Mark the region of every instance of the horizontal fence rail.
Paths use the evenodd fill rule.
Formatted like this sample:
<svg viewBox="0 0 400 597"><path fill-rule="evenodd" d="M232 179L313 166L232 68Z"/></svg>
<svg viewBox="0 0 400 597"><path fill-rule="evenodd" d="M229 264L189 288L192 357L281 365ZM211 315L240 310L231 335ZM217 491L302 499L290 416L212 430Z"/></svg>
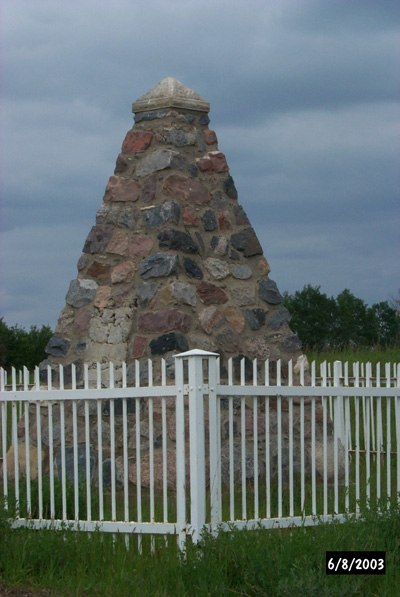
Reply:
<svg viewBox="0 0 400 597"><path fill-rule="evenodd" d="M203 527L214 533L233 528L282 528L345 517L372 503L397 501L400 494L400 364L387 364L383 367L356 363L350 369L347 363L322 364L318 376L314 362L309 371L302 360L299 365L242 360L238 367L231 358L222 377L218 355L198 350L177 355L172 370L164 360L138 362L128 368L126 363L66 368L47 368L45 383L38 372L0 370L1 463L0 490L15 527L56 528L117 533L137 536L139 550L146 539L153 550L156 536L176 537L181 548L188 537L198 542Z"/></svg>

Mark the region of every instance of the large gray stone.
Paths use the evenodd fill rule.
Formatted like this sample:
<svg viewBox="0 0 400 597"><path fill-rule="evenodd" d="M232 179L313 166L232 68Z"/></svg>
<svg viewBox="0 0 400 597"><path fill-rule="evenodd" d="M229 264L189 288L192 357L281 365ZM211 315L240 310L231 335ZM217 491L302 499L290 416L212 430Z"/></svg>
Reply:
<svg viewBox="0 0 400 597"><path fill-rule="evenodd" d="M118 218L117 222L118 226L124 228L133 229L134 225L135 225L139 218L139 214L138 210L130 206L125 206L121 211Z"/></svg>
<svg viewBox="0 0 400 597"><path fill-rule="evenodd" d="M211 210L206 210L203 215L202 218L203 225L205 230L208 231L212 231L217 229L218 228L218 224L217 219L214 212Z"/></svg>
<svg viewBox="0 0 400 597"><path fill-rule="evenodd" d="M173 168L182 169L186 159L178 152L167 149L163 149L155 151L151 154L144 157L138 164L136 168L136 176L143 177L157 171L169 168Z"/></svg>
<svg viewBox="0 0 400 597"><path fill-rule="evenodd" d="M54 363L49 360L46 359L39 364L39 373L40 381L47 383L49 380L49 365L50 367L50 374L51 380L55 380L57 374L58 368L58 366Z"/></svg>
<svg viewBox="0 0 400 597"><path fill-rule="evenodd" d="M124 482L124 470L123 466L122 457L119 457L115 459L114 467L115 465L115 484L117 489L122 489ZM103 487L108 489L112 487L112 462L110 458L103 460Z"/></svg>
<svg viewBox="0 0 400 597"><path fill-rule="evenodd" d="M216 340L218 344L218 346L222 351L230 353L242 350L241 342L238 334L230 329L224 329L216 336Z"/></svg>
<svg viewBox="0 0 400 597"><path fill-rule="evenodd" d="M273 280L269 279L265 279L260 281L259 286L259 294L260 298L267 302L271 304L279 304L283 302L283 298L278 289L276 284Z"/></svg>
<svg viewBox="0 0 400 597"><path fill-rule="evenodd" d="M46 353L57 357L61 357L66 355L70 347L70 341L65 338L59 337L54 335L49 341L45 348Z"/></svg>
<svg viewBox="0 0 400 597"><path fill-rule="evenodd" d="M82 339L81 339L75 344L74 349L75 353L80 355L84 353L85 352L87 348L87 344L86 340Z"/></svg>
<svg viewBox="0 0 400 597"><path fill-rule="evenodd" d="M204 152L206 151L206 143L205 143L203 135L201 131L198 131L197 136L197 142L198 150L203 153Z"/></svg>
<svg viewBox="0 0 400 597"><path fill-rule="evenodd" d="M144 282L138 285L137 292L138 306L142 308L146 308L147 307L157 291L159 285L155 282Z"/></svg>
<svg viewBox="0 0 400 597"><path fill-rule="evenodd" d="M81 307L93 301L95 296L98 289L98 284L94 280L86 279L78 279L80 278L71 281L68 292L66 296L66 302L74 307Z"/></svg>
<svg viewBox="0 0 400 597"><path fill-rule="evenodd" d="M252 274L250 267L244 264L245 265L241 265L237 264L239 265L232 265L231 270L232 276L238 279L244 280L250 278Z"/></svg>
<svg viewBox="0 0 400 597"><path fill-rule="evenodd" d="M104 250L110 239L112 235L112 230L106 229L99 226L93 226L85 242L83 249L83 253L91 253L91 254L104 251Z"/></svg>
<svg viewBox="0 0 400 597"><path fill-rule="evenodd" d="M180 205L172 201L168 201L164 203L164 204L145 211L144 212L144 217L146 228L158 227L168 222L178 224L180 217Z"/></svg>
<svg viewBox="0 0 400 597"><path fill-rule="evenodd" d="M160 110L158 111L143 112L141 113L135 114L134 120L136 124L142 121L149 121L157 119L165 118L170 110Z"/></svg>
<svg viewBox="0 0 400 597"><path fill-rule="evenodd" d="M250 257L255 255L262 254L262 248L253 229L251 228L246 229L232 235L231 238L231 242L234 248L243 253L245 257Z"/></svg>
<svg viewBox="0 0 400 597"><path fill-rule="evenodd" d="M175 127L170 129L162 129L159 134L159 141L162 142L169 143L177 147L182 147L190 145L194 145L196 142L196 138L194 134Z"/></svg>
<svg viewBox="0 0 400 597"><path fill-rule="evenodd" d="M224 181L224 190L225 192L228 196L229 197L234 200L237 200L238 196L238 195L234 182L233 178L230 176Z"/></svg>
<svg viewBox="0 0 400 597"><path fill-rule="evenodd" d="M186 253L198 253L198 247L192 238L188 233L178 230L170 229L166 229L161 232L158 236L159 244L159 249L170 250L178 250L182 251Z"/></svg>
<svg viewBox="0 0 400 597"><path fill-rule="evenodd" d="M228 486L230 481L230 446L226 442L221 451L221 477L222 483L226 486ZM242 447L240 439L235 439L233 447L233 474L237 482L242 476ZM249 480L254 479L254 452L251 446L245 445L245 459L246 479ZM261 470L260 462L259 464L259 468L256 474L260 474Z"/></svg>
<svg viewBox="0 0 400 597"><path fill-rule="evenodd" d="M65 447L65 471L67 480L74 484L74 447ZM78 470L78 481L83 481L87 478L86 455L86 446L78 446L77 450ZM90 456L89 461L90 477L93 482L97 478L98 474L96 466L96 457L94 449L90 449ZM62 452L60 451L56 453L55 460L55 476L61 479L62 467L61 463L62 457Z"/></svg>
<svg viewBox="0 0 400 597"><path fill-rule="evenodd" d="M302 345L301 341L298 336L294 334L294 335L291 336L285 339L282 343L282 348L287 351L290 352L296 352L302 349Z"/></svg>
<svg viewBox="0 0 400 597"><path fill-rule="evenodd" d="M161 253L156 253L146 258L140 263L139 270L141 276L145 279L153 277L160 277L169 276L173 274L177 274L179 261L177 255L168 255Z"/></svg>
<svg viewBox="0 0 400 597"><path fill-rule="evenodd" d="M278 329L283 325L288 324L291 318L291 316L289 312L285 307L281 306L278 312L271 319L268 323L268 328L272 330L276 330Z"/></svg>
<svg viewBox="0 0 400 597"><path fill-rule="evenodd" d="M259 309L245 309L245 313L246 317L251 329L256 330L260 329L265 322L265 313L263 309L257 308Z"/></svg>
<svg viewBox="0 0 400 597"><path fill-rule="evenodd" d="M178 300L183 303L188 305L195 306L197 301L196 293L195 289L191 286L187 284L179 283L178 281L174 281L173 283L168 286L170 290L172 295Z"/></svg>

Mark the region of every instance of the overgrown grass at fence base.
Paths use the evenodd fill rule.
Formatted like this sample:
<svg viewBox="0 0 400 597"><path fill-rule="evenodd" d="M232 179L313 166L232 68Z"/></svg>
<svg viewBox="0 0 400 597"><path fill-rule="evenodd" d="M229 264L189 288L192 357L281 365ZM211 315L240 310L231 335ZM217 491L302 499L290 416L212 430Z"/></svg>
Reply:
<svg viewBox="0 0 400 597"><path fill-rule="evenodd" d="M300 595L336 596L349 595L367 595L392 596L397 594L400 581L400 510L394 506L389 512L382 503L380 515L373 510L366 510L358 520L351 516L346 524L332 523L309 528L283 531L235 531L214 537L204 534L198 546L187 543L185 556L180 553L174 541L165 546L164 538L158 536L154 555L148 549L138 554L136 537L130 537L130 550L126 549L125 538L93 533L89 538L85 533L32 531L27 529L11 530L2 510L0 517L0 584L5 583L8 588L15 587L33 590L46 589L60 596L77 595L116 595L120 597L141 595L226 595L237 594L259 596L285 595L295 591ZM325 554L327 550L375 550L386 551L386 574L382 576L363 575L357 576L325 576Z"/></svg>

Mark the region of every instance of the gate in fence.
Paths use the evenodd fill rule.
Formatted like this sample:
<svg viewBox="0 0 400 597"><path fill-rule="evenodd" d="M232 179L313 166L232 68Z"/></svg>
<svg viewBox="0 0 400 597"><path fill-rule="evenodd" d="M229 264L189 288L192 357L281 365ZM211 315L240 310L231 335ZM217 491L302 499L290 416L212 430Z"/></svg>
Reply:
<svg viewBox="0 0 400 597"><path fill-rule="evenodd" d="M53 385L50 368L46 387L41 386L37 369L33 385L26 368L18 385L15 370L8 385L4 370L1 374L1 432L2 462L0 478L5 507L15 516L14 527L59 528L66 526L76 530L136 534L140 545L144 535L150 535L152 546L156 535L175 535L181 548L188 536L196 543L204 527L214 533L235 528L269 528L316 524L334 518L343 519L374 500L398 500L400 489L400 461L398 451L400 432L400 365L386 365L383 375L378 367L354 365L352 373L339 362L335 362L332 375L325 363L317 378L314 363L308 376L302 364L297 381L291 362L284 372L278 360L271 377L270 363L241 363L239 379L235 384L232 360L228 364L227 383L221 383L218 355L196 349L176 356L174 379L169 378L165 360L161 361L161 383L154 383L152 362L137 363L132 386L124 363L120 367L120 387L115 387L114 366L110 364L106 387L99 364L94 379L85 366L83 387L78 388L73 366L70 388L65 388L62 366L57 387Z"/></svg>

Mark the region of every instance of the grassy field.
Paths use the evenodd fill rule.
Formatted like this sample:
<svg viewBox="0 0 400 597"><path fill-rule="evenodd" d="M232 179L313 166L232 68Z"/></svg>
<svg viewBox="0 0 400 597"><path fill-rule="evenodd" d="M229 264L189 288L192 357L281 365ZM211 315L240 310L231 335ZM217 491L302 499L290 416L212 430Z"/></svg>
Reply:
<svg viewBox="0 0 400 597"><path fill-rule="evenodd" d="M37 591L47 591L51 594L63 596L101 596L186 595L190 596L217 595L247 595L260 596L287 595L295 591L300 596L344 596L348 595L391 596L398 594L400 579L400 510L395 508L390 512L376 513L368 511L358 520L351 518L344 524L333 523L312 528L283 531L243 531L222 534L218 537L205 536L198 546L188 545L185 556L181 555L172 541L166 547L162 538L156 542L156 550L152 556L147 548L139 556L136 538L131 538L128 552L123 537L118 537L78 534L70 532L36 532L23 529L12 531L3 516L0 525L0 587ZM325 573L326 550L386 551L386 575L377 576L368 574L331 576Z"/></svg>

